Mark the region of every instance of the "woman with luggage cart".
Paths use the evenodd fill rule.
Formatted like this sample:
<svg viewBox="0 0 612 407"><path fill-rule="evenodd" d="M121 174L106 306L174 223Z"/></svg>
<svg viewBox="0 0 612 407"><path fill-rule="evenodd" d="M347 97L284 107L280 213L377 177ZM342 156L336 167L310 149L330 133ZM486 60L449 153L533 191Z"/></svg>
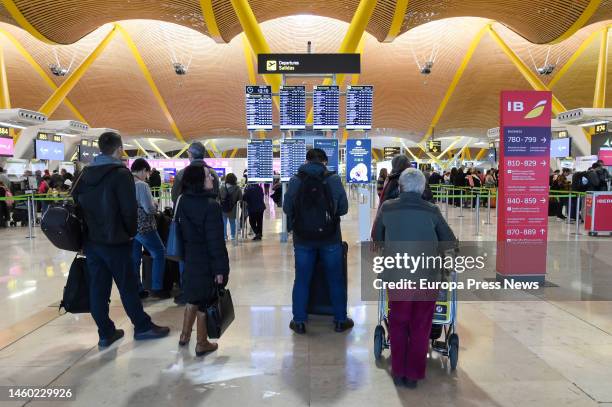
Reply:
<svg viewBox="0 0 612 407"><path fill-rule="evenodd" d="M399 178L400 193L399 198L385 201L378 212L373 231L374 241L384 243L384 251L390 250L389 255L398 250L413 252L416 257L424 252L434 255L455 246L455 236L436 206L422 199L422 195L426 185L426 179L422 172L413 168L408 168L402 172ZM416 387L418 381L424 379L435 307L438 296L438 290L420 290L393 290L389 292L389 333L393 346L391 350L392 373L395 384L412 388ZM440 281L442 270L424 269L411 274L413 279L425 278L429 281ZM393 278L401 278L400 273ZM379 348L376 356L380 356ZM379 343L381 338L375 338Z"/></svg>

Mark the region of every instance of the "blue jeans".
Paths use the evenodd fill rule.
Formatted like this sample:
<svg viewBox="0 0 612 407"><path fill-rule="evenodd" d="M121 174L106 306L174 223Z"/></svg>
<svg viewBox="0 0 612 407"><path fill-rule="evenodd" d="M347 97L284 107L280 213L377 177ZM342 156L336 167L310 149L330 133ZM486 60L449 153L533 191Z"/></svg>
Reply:
<svg viewBox="0 0 612 407"><path fill-rule="evenodd" d="M139 291L143 291L143 288L140 276L140 270L142 255L142 248L145 247L150 254L152 259L152 284L151 288L154 290L162 290L163 286L165 267L165 248L157 231L152 231L142 234L137 234L134 239L132 245L133 255L132 253L133 267L134 271L137 277Z"/></svg>
<svg viewBox="0 0 612 407"><path fill-rule="evenodd" d="M231 235L231 239L235 239L236 237L236 218L231 218L226 215L228 214L223 213L222 216L223 217L224 233L225 238L227 241L227 224L229 220Z"/></svg>
<svg viewBox="0 0 612 407"><path fill-rule="evenodd" d="M87 258L87 273L89 281L90 305L90 312L97 325L100 339L110 338L115 333L115 325L109 317L109 304L113 279L118 288L123 306L137 333L149 330L151 326L151 319L144 311L141 301L138 295L138 281L133 271L133 264L131 258L132 248L130 243L118 245L107 245L90 242L85 242L84 252Z"/></svg>
<svg viewBox="0 0 612 407"><path fill-rule="evenodd" d="M347 318L347 297L345 289L346 283L343 272L343 250L341 242L328 245L316 247L298 245L294 245L295 261L295 277L292 296L293 308L293 320L296 322L307 322L307 307L309 296L310 283L313 275L317 259L323 264L329 288L332 305L334 313L334 320L338 322L344 322Z"/></svg>

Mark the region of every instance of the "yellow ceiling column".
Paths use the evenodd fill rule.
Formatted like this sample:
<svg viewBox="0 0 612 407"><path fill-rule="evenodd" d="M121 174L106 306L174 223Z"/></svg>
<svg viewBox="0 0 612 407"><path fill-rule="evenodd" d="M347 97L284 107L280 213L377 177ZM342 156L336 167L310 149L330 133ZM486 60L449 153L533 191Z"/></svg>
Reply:
<svg viewBox="0 0 612 407"><path fill-rule="evenodd" d="M11 109L10 94L8 84L8 80L6 70L4 49L4 45L0 44L0 109Z"/></svg>
<svg viewBox="0 0 612 407"><path fill-rule="evenodd" d="M50 117L60 105L67 95L74 87L93 63L97 59L112 40L116 34L117 30L115 26L111 30L98 45L64 81L38 110L49 117Z"/></svg>
<svg viewBox="0 0 612 407"><path fill-rule="evenodd" d="M493 28L491 23L487 27L490 35L500 47L523 76L527 80L534 90L545 91L551 91L537 76L503 40ZM552 98L552 110L554 114L558 114L567 110L558 99L553 95Z"/></svg>
<svg viewBox="0 0 612 407"><path fill-rule="evenodd" d="M601 31L601 39L598 62L597 72L593 105L594 108L606 108L606 84L608 60L608 41L609 27Z"/></svg>
<svg viewBox="0 0 612 407"><path fill-rule="evenodd" d="M481 148L477 155L476 154L475 161L478 161L483 157L487 150L486 148Z"/></svg>
<svg viewBox="0 0 612 407"><path fill-rule="evenodd" d="M170 126L175 136L179 141L184 142L185 141L164 100L155 83L149 70L129 33L119 24L115 24L115 28L122 36L124 41L130 50L151 90Z"/></svg>
<svg viewBox="0 0 612 407"><path fill-rule="evenodd" d="M396 0L396 4L394 14L391 22L390 27L384 42L388 43L393 41L399 34L408 8L409 0Z"/></svg>
<svg viewBox="0 0 612 407"><path fill-rule="evenodd" d="M600 31L595 31L589 35L576 50L563 66L552 79L547 86L552 89L557 82L561 79L586 49L597 37L600 33ZM607 30L610 26L603 28L603 30Z"/></svg>
<svg viewBox="0 0 612 407"><path fill-rule="evenodd" d="M584 8L581 14L577 20L570 26L567 31L554 40L549 43L554 44L561 42L566 39L570 37L585 25L592 17L598 9L602 2L602 0L590 0L588 5Z"/></svg>
<svg viewBox="0 0 612 407"><path fill-rule="evenodd" d="M463 137L459 136L455 138L455 139L445 150L440 153L437 157L438 160L442 159L455 145L463 139Z"/></svg>
<svg viewBox="0 0 612 407"><path fill-rule="evenodd" d="M485 25L476 35L470 44L466 53L449 86L431 122L425 135L419 143L419 147L424 151L426 151L422 145L424 143L432 136L435 127L439 121L455 90L476 49L485 33L487 32L489 25Z"/></svg>
<svg viewBox="0 0 612 407"><path fill-rule="evenodd" d="M34 27L33 27L21 12L14 2L13 0L1 0L4 7L19 26L30 34L37 39L46 43L51 44L56 44L55 42L47 38Z"/></svg>
<svg viewBox="0 0 612 407"><path fill-rule="evenodd" d="M181 150L179 150L179 152L172 158L180 158L181 155L188 149L190 145L189 144L185 144Z"/></svg>
<svg viewBox="0 0 612 407"><path fill-rule="evenodd" d="M217 43L224 43L228 42L223 39L217 24L216 19L212 5L212 0L200 0L200 4L207 30L211 38Z"/></svg>
<svg viewBox="0 0 612 407"><path fill-rule="evenodd" d="M52 90L55 91L58 87L55 83L34 59L30 53L26 50L16 38L7 31L1 28L0 29L0 34L4 35L13 45L17 50ZM88 123L83 116L69 100L67 96L63 102L81 122Z"/></svg>
<svg viewBox="0 0 612 407"><path fill-rule="evenodd" d="M234 158L238 151L238 148L234 148L231 153L229 158Z"/></svg>

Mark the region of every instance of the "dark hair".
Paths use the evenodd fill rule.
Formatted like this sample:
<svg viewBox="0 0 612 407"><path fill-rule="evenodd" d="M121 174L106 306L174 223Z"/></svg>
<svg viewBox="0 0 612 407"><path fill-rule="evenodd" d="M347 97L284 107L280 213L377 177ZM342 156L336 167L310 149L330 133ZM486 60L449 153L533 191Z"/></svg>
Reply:
<svg viewBox="0 0 612 407"><path fill-rule="evenodd" d="M148 162L143 158L138 158L132 163L131 167L131 171L134 172L138 172L144 170L145 170L150 173L151 169L151 168Z"/></svg>
<svg viewBox="0 0 612 407"><path fill-rule="evenodd" d="M118 148L122 147L122 140L120 135L114 132L106 132L101 134L98 140L98 144L100 151L103 155L112 155Z"/></svg>
<svg viewBox="0 0 612 407"><path fill-rule="evenodd" d="M191 165L186 167L183 175L182 182L183 186L187 191L196 192L202 192L204 189L205 176L204 167L200 166Z"/></svg>
<svg viewBox="0 0 612 407"><path fill-rule="evenodd" d="M392 174L402 174L400 173L411 166L410 160L408 158L405 154L401 154L396 156L392 159Z"/></svg>
<svg viewBox="0 0 612 407"><path fill-rule="evenodd" d="M4 172L4 168L2 167L0 167L0 173L3 173Z"/></svg>
<svg viewBox="0 0 612 407"><path fill-rule="evenodd" d="M231 185L236 185L237 183L237 179L236 175L232 173L228 173L225 177L225 182Z"/></svg>
<svg viewBox="0 0 612 407"><path fill-rule="evenodd" d="M310 150L309 150L306 155L306 160L309 162L322 163L326 163L328 162L328 158L324 150L318 148L314 148Z"/></svg>

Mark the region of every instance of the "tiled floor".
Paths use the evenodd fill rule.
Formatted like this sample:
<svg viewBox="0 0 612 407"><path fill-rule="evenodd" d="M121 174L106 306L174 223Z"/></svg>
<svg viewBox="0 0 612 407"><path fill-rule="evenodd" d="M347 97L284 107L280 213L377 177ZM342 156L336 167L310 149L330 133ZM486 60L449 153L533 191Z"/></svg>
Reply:
<svg viewBox="0 0 612 407"><path fill-rule="evenodd" d="M536 300L509 302L461 302L459 310L460 357L457 372L449 373L445 360L434 353L429 360L428 377L416 390L398 389L391 382L387 357L377 364L372 357L372 334L377 321L377 303L360 301L360 277L356 242L358 232L356 202L352 202L351 212L343 222L345 239L349 242L349 310L357 325L350 333L334 334L329 319L316 316L309 324L309 335L300 338L289 330L293 260L291 246L278 243L279 213L267 215L264 241L229 246L232 269L230 283L237 313L235 322L222 339L218 351L201 359L194 357L194 349L179 349L177 343L183 310L169 301L145 304L155 321L173 327L169 339L142 343L131 340L131 327L115 294L110 311L117 324L128 331L126 337L108 350L98 351L96 329L89 315L57 315L50 305L58 303L73 254L55 250L38 230L36 239L26 240L26 229L0 230L0 311L0 385L69 386L77 394L74 402L31 402L35 405L122 406L244 406L267 405L292 406L308 405L463 406L589 406L612 402L612 302ZM609 265L612 238L593 239L573 234L576 227L550 219L550 240L560 242L550 245L549 270L564 268L568 251L580 242L595 241L599 245L591 260ZM461 240L476 240L472 211L449 210L449 221ZM483 211L478 240L495 240L495 212L491 213L491 225L484 224L489 216ZM593 289L594 282L581 275L579 291ZM25 404L0 402L4 406Z"/></svg>

